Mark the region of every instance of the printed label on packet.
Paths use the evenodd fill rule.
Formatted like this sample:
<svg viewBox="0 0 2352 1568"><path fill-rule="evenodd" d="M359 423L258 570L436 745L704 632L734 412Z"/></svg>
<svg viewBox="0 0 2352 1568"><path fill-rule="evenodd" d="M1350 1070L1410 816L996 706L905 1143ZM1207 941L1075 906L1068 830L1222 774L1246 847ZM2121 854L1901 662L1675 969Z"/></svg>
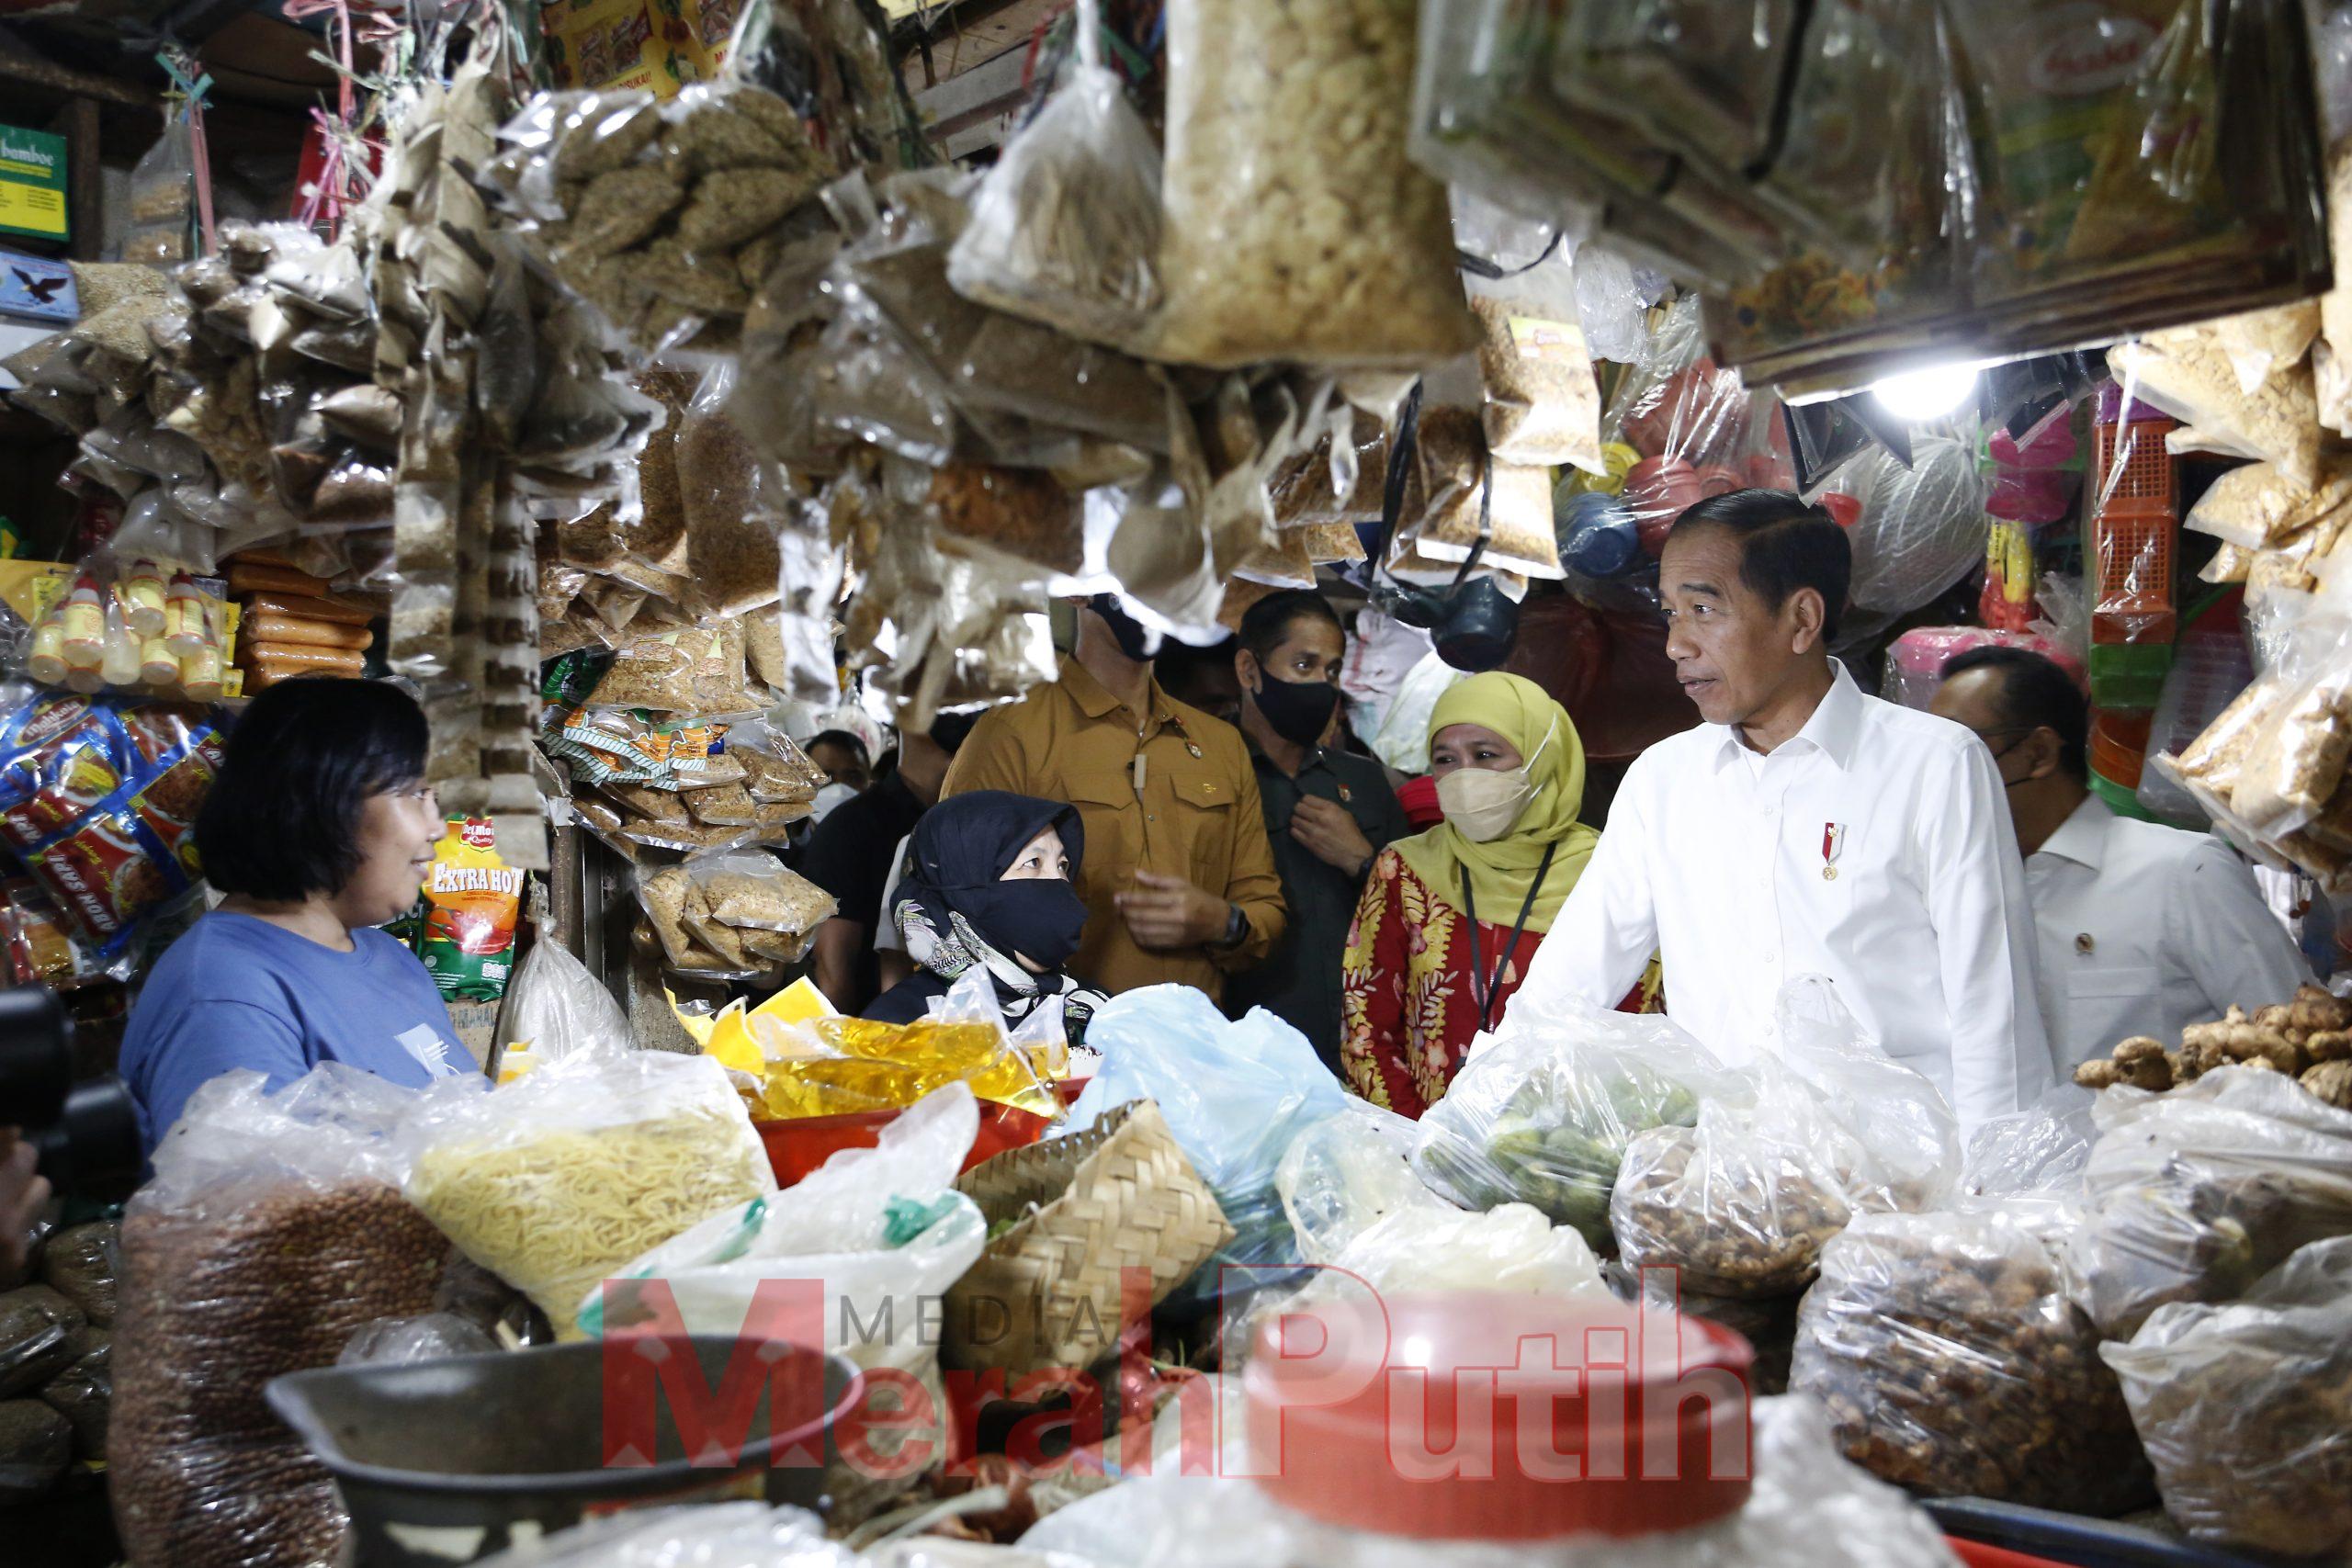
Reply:
<svg viewBox="0 0 2352 1568"><path fill-rule="evenodd" d="M1577 367L1590 364L1583 331L1578 324L1539 318L1515 316L1509 318L1509 328L1514 347L1521 358Z"/></svg>
<svg viewBox="0 0 2352 1568"><path fill-rule="evenodd" d="M510 976L526 873L506 867L495 849L495 832L488 818L452 818L423 887L426 909L420 956L446 998L491 1002L502 998Z"/></svg>

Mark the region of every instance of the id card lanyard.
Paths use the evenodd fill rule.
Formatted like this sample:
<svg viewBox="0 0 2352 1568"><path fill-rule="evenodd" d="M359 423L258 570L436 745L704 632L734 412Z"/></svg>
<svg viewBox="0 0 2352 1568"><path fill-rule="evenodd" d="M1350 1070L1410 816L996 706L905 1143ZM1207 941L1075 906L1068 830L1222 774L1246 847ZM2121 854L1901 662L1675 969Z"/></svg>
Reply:
<svg viewBox="0 0 2352 1568"><path fill-rule="evenodd" d="M1468 866L1460 866L1464 911L1468 918L1472 950L1474 998L1479 1010L1479 1029L1482 1033L1492 1029L1494 1010L1503 976L1507 973L1557 849L1556 843L1548 845L1506 944L1489 975L1483 958L1480 928L1475 906Z"/></svg>

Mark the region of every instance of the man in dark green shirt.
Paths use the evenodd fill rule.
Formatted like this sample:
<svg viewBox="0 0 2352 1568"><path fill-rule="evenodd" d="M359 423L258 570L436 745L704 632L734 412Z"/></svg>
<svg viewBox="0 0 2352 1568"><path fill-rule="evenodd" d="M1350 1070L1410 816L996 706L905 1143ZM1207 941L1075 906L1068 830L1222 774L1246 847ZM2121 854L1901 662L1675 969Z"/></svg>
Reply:
<svg viewBox="0 0 2352 1568"><path fill-rule="evenodd" d="M1289 929L1263 963L1229 979L1224 1001L1232 1017L1262 1006L1299 1029L1336 1072L1341 1035L1341 963L1346 938L1366 875L1380 850L1410 830L1380 763L1326 746L1337 728L1345 641L1340 617L1318 593L1287 590L1260 600L1243 616L1234 664L1242 693L1239 727L1249 743L1276 869L1291 915Z"/></svg>

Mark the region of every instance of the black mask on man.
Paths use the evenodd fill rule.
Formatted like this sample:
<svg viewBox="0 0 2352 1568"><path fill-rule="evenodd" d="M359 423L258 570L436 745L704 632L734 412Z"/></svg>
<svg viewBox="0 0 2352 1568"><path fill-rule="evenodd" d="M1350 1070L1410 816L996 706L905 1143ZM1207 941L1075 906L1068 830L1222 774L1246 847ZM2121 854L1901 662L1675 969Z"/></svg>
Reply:
<svg viewBox="0 0 2352 1568"><path fill-rule="evenodd" d="M1126 611L1115 593L1106 592L1095 594L1088 603L1091 609L1102 617L1123 654L1131 660L1143 663L1152 659L1156 650L1152 634Z"/></svg>
<svg viewBox="0 0 2352 1568"><path fill-rule="evenodd" d="M1329 725L1341 695L1338 685L1327 681L1284 682L1266 678L1251 696L1274 733L1301 747L1318 744Z"/></svg>

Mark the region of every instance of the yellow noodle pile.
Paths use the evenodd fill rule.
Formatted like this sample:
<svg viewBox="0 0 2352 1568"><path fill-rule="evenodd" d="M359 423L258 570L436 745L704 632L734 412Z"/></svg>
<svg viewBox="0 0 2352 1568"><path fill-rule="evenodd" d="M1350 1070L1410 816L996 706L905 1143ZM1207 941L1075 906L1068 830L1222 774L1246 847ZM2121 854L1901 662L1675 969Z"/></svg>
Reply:
<svg viewBox="0 0 2352 1568"><path fill-rule="evenodd" d="M740 1119L695 1110L641 1122L582 1131L552 1130L531 1137L430 1148L420 1156L409 1185L410 1199L469 1258L528 1295L548 1316L561 1340L582 1339L574 1316L590 1291L639 1256L716 1213L765 1191L763 1153Z"/></svg>

